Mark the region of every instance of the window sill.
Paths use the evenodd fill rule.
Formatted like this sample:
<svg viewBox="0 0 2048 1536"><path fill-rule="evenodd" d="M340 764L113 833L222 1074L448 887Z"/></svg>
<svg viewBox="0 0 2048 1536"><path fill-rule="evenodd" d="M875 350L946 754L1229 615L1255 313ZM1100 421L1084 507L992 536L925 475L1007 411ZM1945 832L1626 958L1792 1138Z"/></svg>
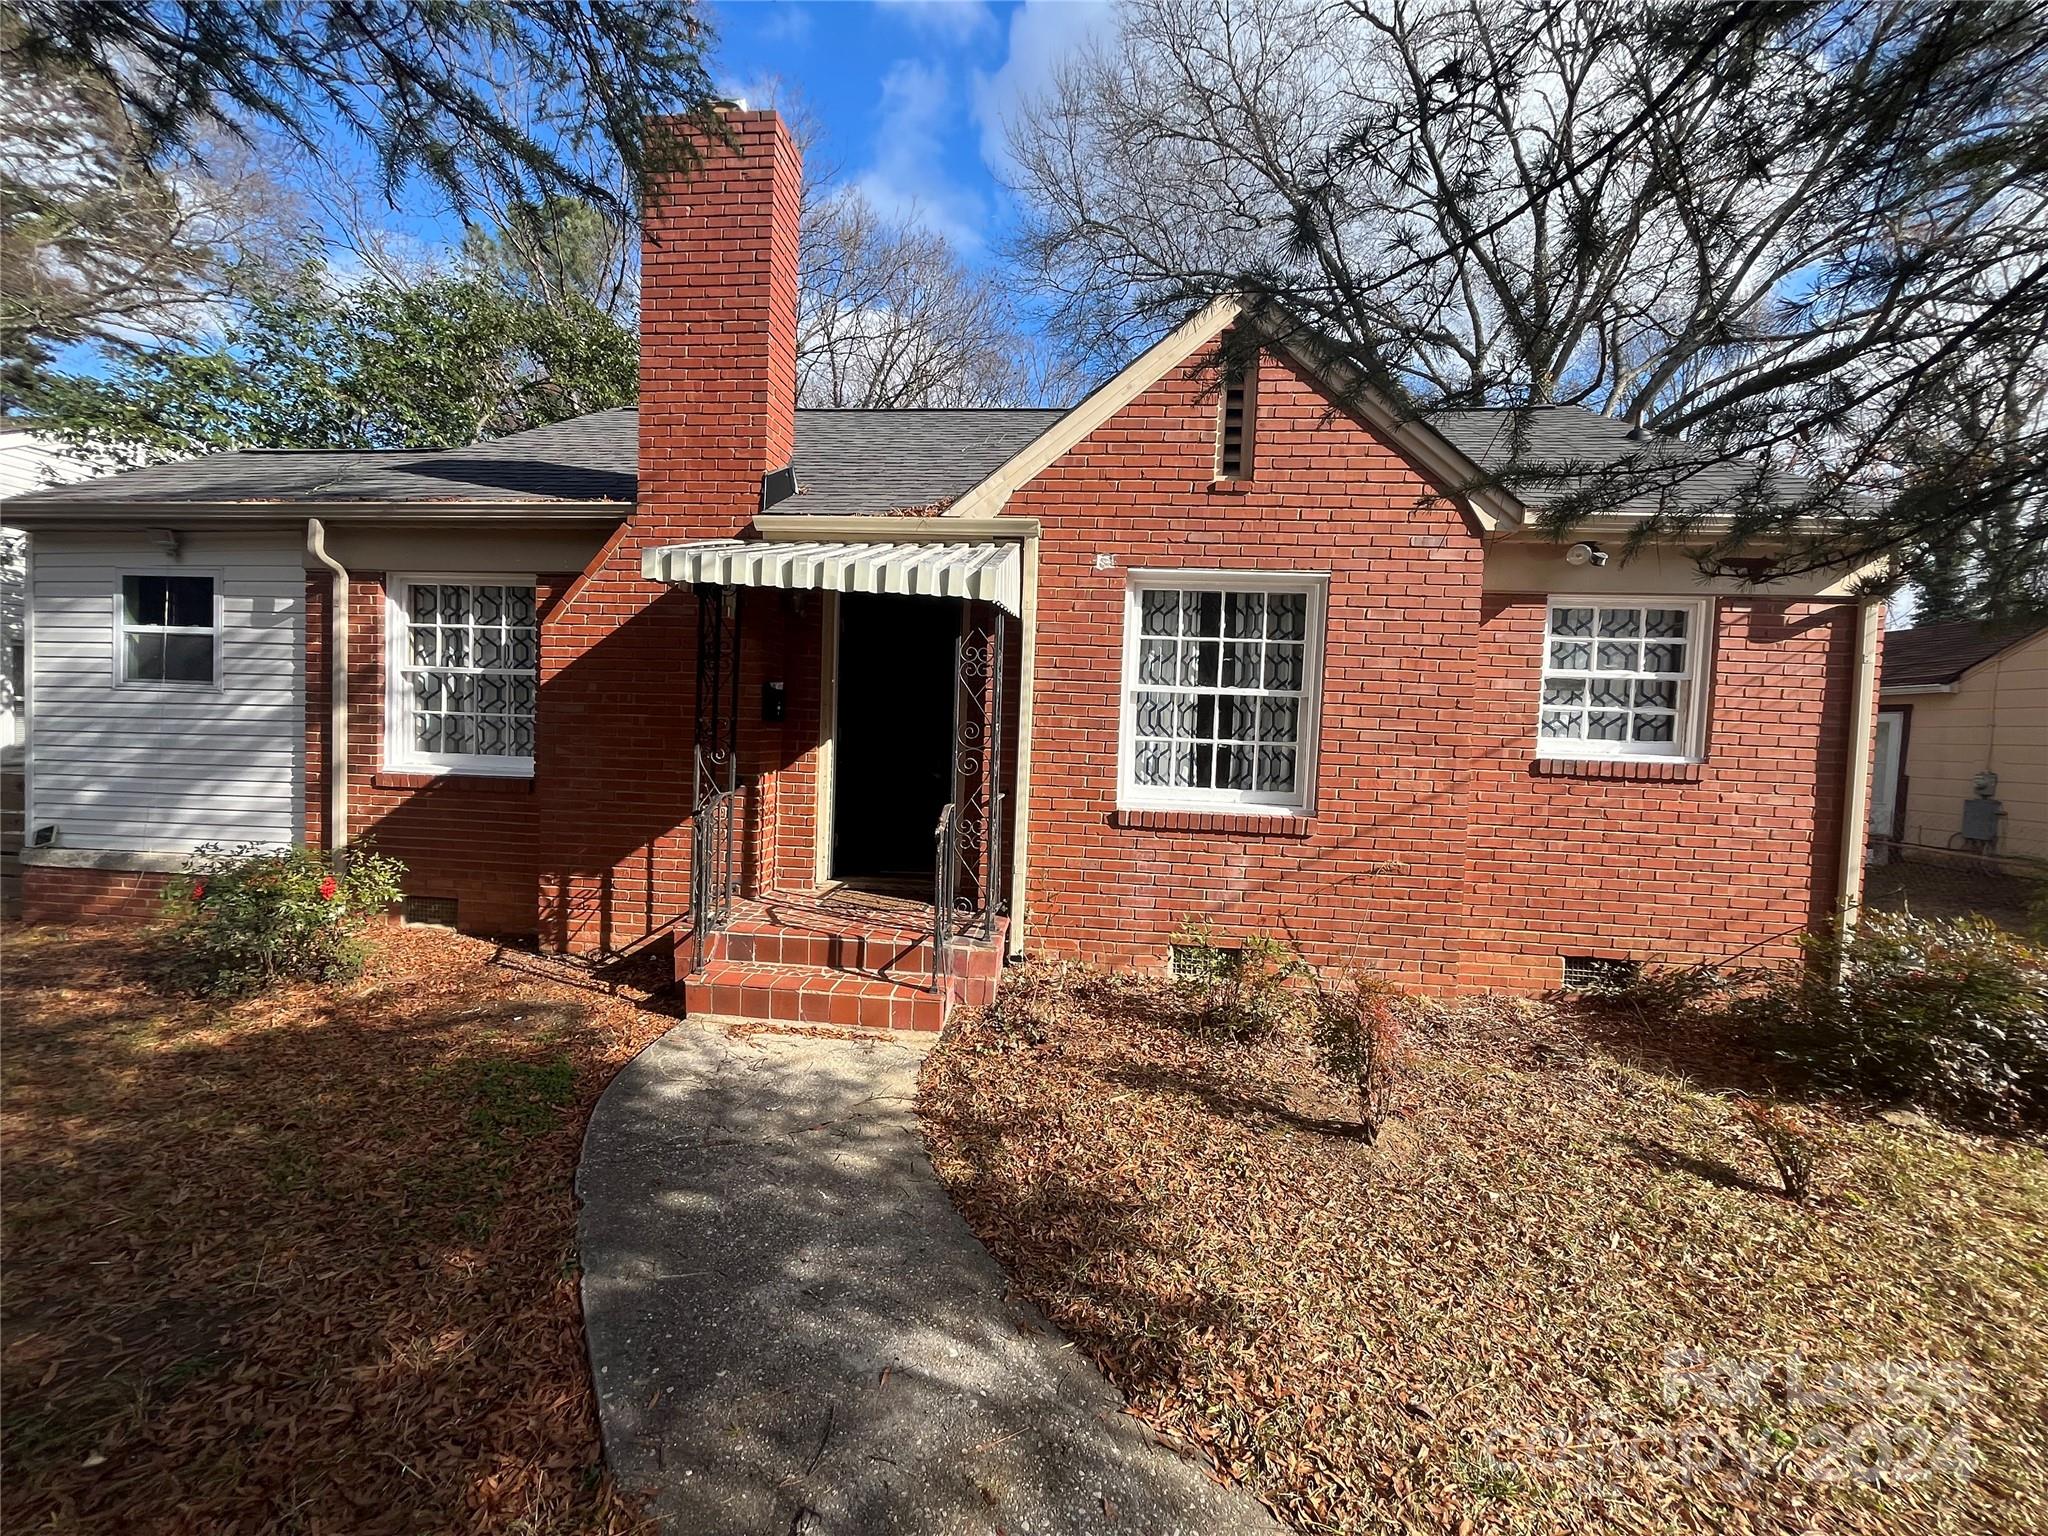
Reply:
<svg viewBox="0 0 2048 1536"><path fill-rule="evenodd" d="M1120 808L1112 814L1112 825L1124 828L1199 832L1302 839L1309 836L1313 828L1313 817L1302 814Z"/></svg>
<svg viewBox="0 0 2048 1536"><path fill-rule="evenodd" d="M1238 496L1249 494L1254 488L1254 482L1249 479L1213 480L1208 488L1209 494L1215 495Z"/></svg>
<svg viewBox="0 0 2048 1536"><path fill-rule="evenodd" d="M1537 758L1530 763L1533 776L1593 780L1624 780L1696 783L1702 780L1704 763L1661 760Z"/></svg>
<svg viewBox="0 0 2048 1536"><path fill-rule="evenodd" d="M412 790L443 788L529 795L534 792L534 778L530 775L493 774L461 771L386 771L376 771L371 780L373 787L381 789Z"/></svg>

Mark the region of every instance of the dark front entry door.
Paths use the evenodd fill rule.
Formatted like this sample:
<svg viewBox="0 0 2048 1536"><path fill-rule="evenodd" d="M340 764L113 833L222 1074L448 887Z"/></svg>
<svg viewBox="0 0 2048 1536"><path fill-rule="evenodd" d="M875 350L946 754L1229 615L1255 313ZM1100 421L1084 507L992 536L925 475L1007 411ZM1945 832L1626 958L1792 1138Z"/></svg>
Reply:
<svg viewBox="0 0 2048 1536"><path fill-rule="evenodd" d="M840 599L832 874L838 880L932 878L935 824L952 791L952 741L956 641L960 625L960 604L948 599L847 594Z"/></svg>

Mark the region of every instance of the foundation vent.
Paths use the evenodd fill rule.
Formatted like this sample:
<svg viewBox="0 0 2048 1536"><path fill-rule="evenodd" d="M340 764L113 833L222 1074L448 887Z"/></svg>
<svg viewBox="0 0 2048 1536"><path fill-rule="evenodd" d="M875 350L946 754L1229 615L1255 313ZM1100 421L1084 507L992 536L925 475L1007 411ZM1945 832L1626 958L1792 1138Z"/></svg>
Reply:
<svg viewBox="0 0 2048 1536"><path fill-rule="evenodd" d="M453 897L408 895L403 898L401 905L401 919L408 925L454 928L457 924L458 908L457 900Z"/></svg>
<svg viewBox="0 0 2048 1536"><path fill-rule="evenodd" d="M1632 960L1585 956L1564 956L1563 961L1563 986L1565 990L1598 990L1623 986L1634 980L1639 970L1638 963Z"/></svg>
<svg viewBox="0 0 2048 1536"><path fill-rule="evenodd" d="M1173 980L1185 982L1206 982L1229 976L1242 964L1242 956L1238 950L1206 945L1176 945L1171 946L1169 972Z"/></svg>

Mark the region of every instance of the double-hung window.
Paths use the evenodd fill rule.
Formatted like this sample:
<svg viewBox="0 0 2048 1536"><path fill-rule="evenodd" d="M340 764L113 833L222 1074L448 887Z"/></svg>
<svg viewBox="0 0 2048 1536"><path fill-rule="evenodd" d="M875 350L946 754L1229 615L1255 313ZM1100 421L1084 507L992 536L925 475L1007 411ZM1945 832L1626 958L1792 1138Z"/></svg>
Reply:
<svg viewBox="0 0 2048 1536"><path fill-rule="evenodd" d="M1549 600L1538 724L1538 750L1544 757L1696 760L1704 736L1705 670L1711 643L1711 604L1707 601L1658 599L1627 601L1558 597Z"/></svg>
<svg viewBox="0 0 2048 1536"><path fill-rule="evenodd" d="M220 629L216 578L198 575L128 574L122 576L119 604L118 677L123 684L161 684L213 687L218 681Z"/></svg>
<svg viewBox="0 0 2048 1536"><path fill-rule="evenodd" d="M1136 808L1188 809L1246 807L1284 812L1306 810L1312 804L1326 585L1324 577L1254 573L1168 572L1134 574L1127 594L1120 804Z"/></svg>
<svg viewBox="0 0 2048 1536"><path fill-rule="evenodd" d="M390 637L386 765L399 770L531 774L534 754L538 666L538 635L535 586L532 577L415 576L392 579L388 605Z"/></svg>

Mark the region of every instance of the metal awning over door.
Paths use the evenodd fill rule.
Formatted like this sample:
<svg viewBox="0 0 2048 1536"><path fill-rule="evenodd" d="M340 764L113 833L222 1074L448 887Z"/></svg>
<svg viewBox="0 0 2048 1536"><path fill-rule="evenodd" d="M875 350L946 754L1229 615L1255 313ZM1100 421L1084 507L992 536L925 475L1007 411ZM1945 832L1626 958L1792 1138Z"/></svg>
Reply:
<svg viewBox="0 0 2048 1536"><path fill-rule="evenodd" d="M947 597L986 601L1014 616L1021 616L1022 554L1018 544L983 542L770 542L727 539L662 546L642 552L643 576L674 585L704 585Z"/></svg>

